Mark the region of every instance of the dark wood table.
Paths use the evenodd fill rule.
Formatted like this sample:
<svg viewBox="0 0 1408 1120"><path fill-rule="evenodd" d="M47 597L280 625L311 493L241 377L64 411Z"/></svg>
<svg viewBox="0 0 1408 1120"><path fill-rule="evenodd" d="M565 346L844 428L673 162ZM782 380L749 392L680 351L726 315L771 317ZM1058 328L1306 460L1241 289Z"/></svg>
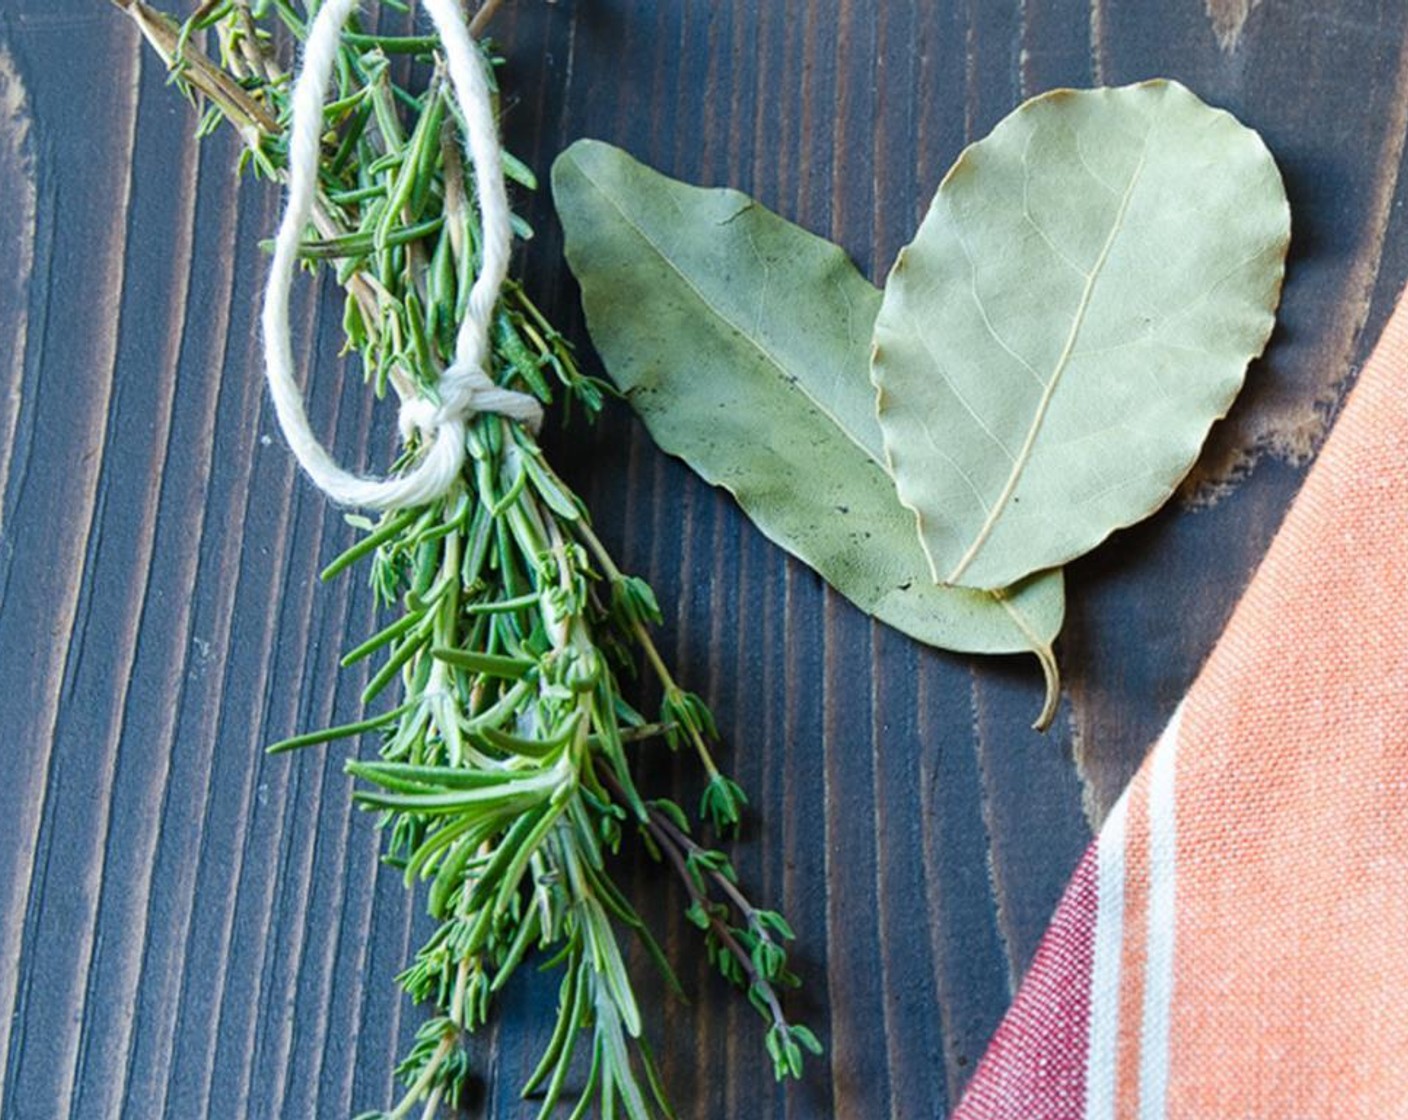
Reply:
<svg viewBox="0 0 1408 1120"><path fill-rule="evenodd" d="M1286 174L1296 233L1280 327L1184 499L1070 568L1070 615L1060 647L1068 694L1050 735L1027 730L1041 695L1033 663L945 656L872 623L754 531L732 503L662 455L619 405L597 428L554 436L551 453L588 499L608 545L656 586L667 613L663 641L685 681L716 705L731 766L754 800L736 859L749 887L792 917L805 986L793 1003L829 1048L797 1087L773 1086L757 1017L710 972L673 884L643 859L621 866L692 992L690 1005L649 1000L681 1117L938 1118L955 1102L1008 1002L1077 857L1206 655L1303 476L1303 468L1408 272L1402 161L1408 113L1408 7L1399 0L732 0L519 0L500 16L509 145L541 174L570 139L597 135L691 182L734 185L847 248L868 276L881 278L955 154L1030 93L1169 74L1262 131ZM370 598L359 577L320 587L314 575L352 533L293 467L265 399L255 327L262 255L280 200L266 185L234 186L232 138L195 143L192 116L125 19L101 0L7 0L0 12L0 985L0 1114L8 1118L339 1117L388 1103L392 1063L419 1020L390 982L408 955L418 913L393 872L379 870L374 820L350 809L343 748L270 759L260 747L295 730L355 717L361 673L337 671L338 652L373 627ZM392 443L389 410L371 408L356 376L337 381L338 318L329 300L304 299L297 314L320 359L314 418L346 457L375 462ZM512 1092L536 1056L555 980L518 982L474 1052L488 1116L529 1116ZM586 345L548 199L528 211L540 233L520 261L533 293ZM650 764L657 782L692 802L697 781L685 761Z"/></svg>

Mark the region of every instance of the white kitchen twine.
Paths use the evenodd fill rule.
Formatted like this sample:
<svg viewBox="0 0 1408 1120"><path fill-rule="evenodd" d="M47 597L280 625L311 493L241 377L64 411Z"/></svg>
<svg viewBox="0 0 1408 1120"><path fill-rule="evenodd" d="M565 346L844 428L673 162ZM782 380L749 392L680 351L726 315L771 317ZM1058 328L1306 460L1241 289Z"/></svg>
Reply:
<svg viewBox="0 0 1408 1120"><path fill-rule="evenodd" d="M289 149L288 197L275 242L262 316L267 380L284 437L307 474L332 501L344 505L375 509L424 505L444 494L458 477L464 462L467 421L478 412L495 412L538 428L543 413L534 397L498 387L486 373L490 351L489 330L511 251L511 227L497 130L484 63L469 34L458 0L423 0L440 35L453 88L467 127L467 144L473 168L482 224L482 259L457 336L454 359L436 383L439 402L412 396L401 401L400 424L403 438L418 431L429 446L410 472L385 479L359 476L340 467L312 431L294 369L288 314L290 291L301 240L311 218L318 176L324 100L343 26L358 0L328 0L319 11L308 34L302 69L295 83Z"/></svg>

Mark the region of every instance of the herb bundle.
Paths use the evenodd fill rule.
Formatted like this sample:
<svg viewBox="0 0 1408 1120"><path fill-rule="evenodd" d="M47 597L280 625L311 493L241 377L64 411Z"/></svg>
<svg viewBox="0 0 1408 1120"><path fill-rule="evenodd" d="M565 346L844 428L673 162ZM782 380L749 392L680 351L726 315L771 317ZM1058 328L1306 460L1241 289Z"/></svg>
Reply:
<svg viewBox="0 0 1408 1120"><path fill-rule="evenodd" d="M634 936L677 989L669 966L638 913L611 878L605 859L632 833L681 880L711 960L767 1020L766 1045L779 1078L800 1075L803 1050L820 1051L812 1032L786 1019L779 993L797 982L787 963L791 930L781 915L748 902L726 854L695 839L689 813L636 787L629 756L634 744L651 739L696 752L707 779L699 811L720 834L738 824L745 796L712 759L715 725L704 702L676 684L649 635L661 612L647 584L620 571L594 533L583 505L548 465L532 432L500 416L480 413L468 424L466 465L458 485L430 505L386 511L377 521L349 516L364 535L324 571L324 579L365 563L379 604L396 612L389 625L347 653L343 665L380 659L361 698L366 705L399 690L394 707L360 722L290 738L269 749L286 751L376 731L382 740L380 760L350 762L360 805L383 815L389 860L427 888L427 909L439 924L399 979L407 994L436 1008L398 1069L407 1091L387 1119L463 1104L470 1071L462 1037L486 1022L496 995L524 961L539 953L562 970L555 1030L523 1092L541 1095L540 1117L574 1101L573 1114L646 1118L671 1112L642 1033L641 1013L625 963L624 935ZM311 267L329 267L345 290L345 335L376 395L433 396L478 268L478 213L459 150L458 110L431 37L384 36L354 24L343 35L328 105L314 227L301 252ZM277 52L305 36L308 13L288 0L211 0L181 25L136 0L116 0L167 61L177 86L206 100L201 134L229 122L245 142L240 168L276 182L284 175L290 86ZM495 381L550 404L558 394L590 415L602 406L601 387L579 371L569 347L516 283L503 287L493 331ZM656 720L634 708L620 687L643 664L664 696ZM393 75L393 55L411 55L430 71L423 89L408 88ZM535 186L530 170L506 155L504 172L526 189ZM413 463L419 448L412 432L397 468ZM197 49L200 32L213 35L219 51Z"/></svg>

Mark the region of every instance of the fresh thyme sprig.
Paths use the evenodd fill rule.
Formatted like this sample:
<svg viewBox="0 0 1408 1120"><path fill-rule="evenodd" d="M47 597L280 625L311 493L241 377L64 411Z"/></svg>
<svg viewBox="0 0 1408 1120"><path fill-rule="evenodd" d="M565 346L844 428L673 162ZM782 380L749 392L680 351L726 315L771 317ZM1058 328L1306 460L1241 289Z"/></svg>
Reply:
<svg viewBox="0 0 1408 1120"><path fill-rule="evenodd" d="M803 1049L820 1052L814 1035L785 1016L779 992L797 983L787 964L792 931L780 914L750 904L726 855L699 842L682 807L638 790L626 746L655 737L696 752L708 779L699 811L719 832L737 824L745 797L711 757L717 733L707 705L674 682L650 635L661 612L647 584L620 571L593 532L582 503L552 470L530 432L495 415L480 415L469 426L467 463L459 486L428 507L389 511L375 521L349 516L365 535L323 572L327 579L365 560L378 603L397 612L393 622L346 654L343 665L378 657L363 702L399 687L396 706L360 722L290 738L269 748L279 752L376 731L381 737L380 759L346 764L362 782L356 801L383 816L388 856L410 884L425 883L428 911L440 924L398 980L410 997L436 1007L398 1071L407 1091L385 1120L462 1105L471 1068L462 1038L487 1021L494 997L530 954L562 967L556 1028L523 1093L540 1095L539 1116L570 1104L571 1114L644 1119L672 1114L642 1032L641 1014L625 961L621 935L635 936L675 989L679 984L641 917L611 879L605 859L631 833L680 878L717 971L743 990L768 1023L766 1042L778 1078L800 1075ZM478 226L457 144L456 111L430 37L380 36L353 23L344 35L329 105L314 231L303 252L311 267L330 266L346 292L344 331L376 393L433 394L477 269ZM200 133L229 122L245 141L242 169L277 181L283 176L290 87L275 51L304 33L307 14L288 0L211 0L181 25L136 0L116 0L166 60L179 88L206 101ZM567 343L515 283L509 283L496 312L494 366L499 381L550 403L558 390L592 415L602 404L602 386L580 372ZM662 713L651 723L622 696L618 683L643 663L663 689ZM429 80L419 93L394 81L389 58L409 53L427 64ZM535 186L530 170L506 155L505 173L525 188ZM219 53L213 59L196 45L203 32L214 33Z"/></svg>

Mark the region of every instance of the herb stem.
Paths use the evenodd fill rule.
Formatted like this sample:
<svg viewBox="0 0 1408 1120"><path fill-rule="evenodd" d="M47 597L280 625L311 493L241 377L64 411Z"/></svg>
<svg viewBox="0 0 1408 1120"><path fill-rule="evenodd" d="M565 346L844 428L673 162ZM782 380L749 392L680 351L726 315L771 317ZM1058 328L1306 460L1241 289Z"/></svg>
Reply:
<svg viewBox="0 0 1408 1120"><path fill-rule="evenodd" d="M469 27L471 35L477 38L481 37L495 14L502 5L502 0L485 0L471 20Z"/></svg>
<svg viewBox="0 0 1408 1120"><path fill-rule="evenodd" d="M683 883L691 901L707 914L711 929L720 942L736 959L747 977L749 989L765 1001L774 1026L786 1030L788 1022L772 984L763 977L749 954L739 943L727 923L714 912L706 896L689 870L684 841L691 848L697 848L689 838L683 836L664 813L651 805L645 825ZM716 874L710 877L727 888L726 892L739 910L751 920L755 909L724 876Z"/></svg>
<svg viewBox="0 0 1408 1120"><path fill-rule="evenodd" d="M396 1107L385 1116L384 1120L405 1120L416 1103L431 1085L443 1064L449 1056L457 1041L453 1032L445 1032L438 1046L425 1065L421 1073L411 1085Z"/></svg>
<svg viewBox="0 0 1408 1120"><path fill-rule="evenodd" d="M631 628L635 639L669 699L678 701L684 697L684 691L677 683L660 653L651 633L644 623L637 618L631 618ZM601 567L608 580L618 584L626 578L589 524L584 519L575 529ZM699 729L691 722L683 728L710 780L720 778L720 771Z"/></svg>
<svg viewBox="0 0 1408 1120"><path fill-rule="evenodd" d="M422 1120L433 1120L437 1114L444 1094L444 1084L437 1084L429 1096L425 1108L422 1114Z"/></svg>

